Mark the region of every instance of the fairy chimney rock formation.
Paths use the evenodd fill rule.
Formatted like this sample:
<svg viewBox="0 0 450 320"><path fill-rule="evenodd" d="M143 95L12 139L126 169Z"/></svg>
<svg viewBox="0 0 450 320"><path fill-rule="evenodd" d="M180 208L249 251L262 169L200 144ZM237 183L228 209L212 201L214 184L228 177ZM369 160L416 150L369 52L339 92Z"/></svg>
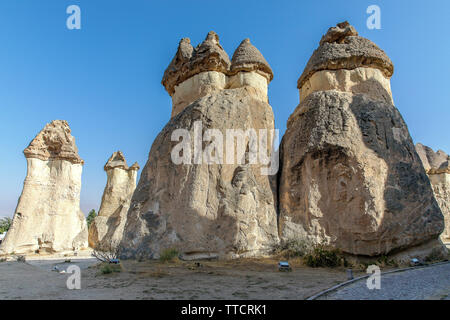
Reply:
<svg viewBox="0 0 450 320"><path fill-rule="evenodd" d="M83 160L79 157L77 148L68 123L62 120L55 120L50 123L38 134L24 151L27 162L27 174L22 192L13 219L12 225L0 247L0 254L26 254L38 252L43 253L50 253L87 248L87 227L85 217L80 208L80 195Z"/></svg>
<svg viewBox="0 0 450 320"><path fill-rule="evenodd" d="M300 93L300 103L287 122L287 129L282 142L280 161L281 172L279 189L280 229L282 240L305 239L315 243L324 243L353 255L377 256L417 246L444 250L438 238L444 227L443 218L405 123L397 108L393 105L389 82L393 72L393 64L384 52L369 40L360 37L353 27L344 22L328 30L307 64L298 82ZM403 251L405 256L413 251Z"/></svg>
<svg viewBox="0 0 450 320"><path fill-rule="evenodd" d="M176 116L187 106L203 96L229 88L237 88L247 86L256 88L250 93L267 103L267 90L268 84L273 78L272 70L267 62L258 50L251 44L249 39L245 39L236 50L231 61L219 42L219 36L211 30L203 42L194 49L190 43L189 38L184 38L180 41L177 52L166 70L162 79L162 83L172 98L172 117Z"/></svg>
<svg viewBox="0 0 450 320"><path fill-rule="evenodd" d="M229 258L267 255L278 242L277 218L275 207L276 194L272 188L270 175L272 163L278 164L278 156L272 162L272 139L274 127L274 119L271 106L267 102L267 92L261 93L261 81L265 82L262 90L267 91L266 87L272 76L270 68L260 53L246 40L239 47L231 64L220 44L218 36L210 31L205 41L193 50L187 38L181 41L176 55L165 72L162 83L173 99L172 117L154 141L131 203L123 238L124 257L157 258L164 249L176 248L184 259L195 259L213 257ZM228 130L245 133L250 129L259 134L260 130L267 133L267 140L258 144L250 143L250 136L236 139L236 149L225 148ZM256 146L267 158L263 161L250 163L248 154Z"/></svg>
<svg viewBox="0 0 450 320"><path fill-rule="evenodd" d="M125 157L121 151L117 151L112 154L105 165L104 169L107 175L107 183L102 198L100 209L98 215L89 227L89 246L93 248L101 247L105 248L119 244L122 239L123 229L125 225L127 212L130 204L131 198L136 187L137 173L139 169L137 162L130 167L128 167Z"/></svg>
<svg viewBox="0 0 450 320"><path fill-rule="evenodd" d="M393 65L386 53L368 39L359 36L356 30L347 22L343 22L332 28L322 37L319 47L313 53L297 83L300 94L300 103L310 94L317 91L336 90L357 94L363 94L374 100L393 104L390 82L394 69Z"/></svg>
<svg viewBox="0 0 450 320"><path fill-rule="evenodd" d="M248 38L243 40L234 53L232 58L228 81L228 88L236 88L246 86L252 87L260 91L256 96L262 100L268 102L267 92L268 94L268 85L273 78L273 73L268 63L256 47L253 46Z"/></svg>
<svg viewBox="0 0 450 320"><path fill-rule="evenodd" d="M450 156L440 149L436 153L430 148L419 143L415 145L417 152L421 159L430 181L437 201L445 218L445 227L444 231L441 235L441 239L447 243L450 239Z"/></svg>

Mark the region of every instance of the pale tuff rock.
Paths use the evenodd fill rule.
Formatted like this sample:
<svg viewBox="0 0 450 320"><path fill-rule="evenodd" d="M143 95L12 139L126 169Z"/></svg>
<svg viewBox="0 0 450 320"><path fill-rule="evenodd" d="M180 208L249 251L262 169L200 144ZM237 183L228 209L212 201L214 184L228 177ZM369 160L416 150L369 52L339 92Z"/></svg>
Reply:
<svg viewBox="0 0 450 320"><path fill-rule="evenodd" d="M442 240L447 241L450 239L450 169L449 165L450 161L450 157L442 150L435 152L430 148L419 143L416 145L416 149L428 174L436 199L440 207L445 219L445 227L444 231L441 235Z"/></svg>
<svg viewBox="0 0 450 320"><path fill-rule="evenodd" d="M439 246L438 237L443 229L443 218L402 117L391 101L388 86L393 67L388 57L370 41L357 36L355 30L347 24L339 24L338 28L330 29L311 59L299 81L300 93L308 83L322 82L322 89L310 90L308 94L304 94L299 105L288 120L287 129L282 141L279 185L280 233L282 240L307 239L315 243L325 243L350 254L372 256L390 253L433 242ZM360 90L351 89L346 83L350 83L353 88L365 82L370 77L375 88L368 86Z"/></svg>
<svg viewBox="0 0 450 320"><path fill-rule="evenodd" d="M221 46L217 34L211 31L200 45L193 49L188 38L181 40L176 54L164 74L162 83L172 98L172 113L171 118L175 116L191 103L209 94L216 93L222 90L249 86L258 90L250 90L256 99L268 102L267 94L268 84L273 79L273 73L269 65L259 51L246 38L234 52L232 63Z"/></svg>
<svg viewBox="0 0 450 320"><path fill-rule="evenodd" d="M74 164L83 164L83 160L79 156L74 137L71 134L71 130L66 120L55 120L48 124L44 128L33 140L27 148L23 151L27 159L32 158L36 158L42 160L66 160Z"/></svg>
<svg viewBox="0 0 450 320"><path fill-rule="evenodd" d="M206 95L188 106L168 123L153 143L147 163L143 170L129 210L123 239L124 257L134 257L157 258L163 249L177 248L184 258L207 256L217 256L223 258L266 255L278 241L277 221L275 207L275 197L270 184L270 177L261 173L261 168L266 166L255 164L193 164L175 164L171 158L171 153L179 141L172 141L171 137L175 129L186 129L194 140L196 122L201 121L200 135L210 128L220 130L225 140L227 129L241 129L245 132L246 128L265 129L274 129L273 113L270 105L254 98L250 87L234 89L226 89L217 93ZM204 148L212 143L205 141ZM270 143L266 154L270 155ZM191 149L194 143L191 139ZM223 158L227 156L224 151Z"/></svg>
<svg viewBox="0 0 450 320"><path fill-rule="evenodd" d="M268 63L257 48L251 44L250 39L244 39L235 51L232 58L231 67L229 74L227 88L237 88L246 86L250 86L257 89L257 98L265 102L268 102L267 91L268 93L268 85L273 78L273 73Z"/></svg>
<svg viewBox="0 0 450 320"><path fill-rule="evenodd" d="M74 138L70 135L70 129L66 121L54 120L41 131L24 151L27 161L27 174L22 193L15 212L12 225L0 247L0 254L24 254L33 253L37 251L50 253L87 248L87 227L85 217L80 209L80 200L81 178L83 161L79 157Z"/></svg>
<svg viewBox="0 0 450 320"><path fill-rule="evenodd" d="M218 36L211 32L205 42L195 49L192 59L188 64L192 70L183 71L193 76L174 86L173 103L176 110L176 95L184 96L183 105L172 113L172 118L155 140L151 148L148 161L143 170L129 209L122 244L124 257L158 258L163 249L176 248L184 259L209 257L232 258L246 256L266 256L278 241L277 219L275 207L276 194L271 185L271 177L260 172L270 164L250 164L238 155L232 164L219 164L225 162L195 162L195 138L199 133L204 142L199 152L212 152L218 157L217 145L203 135L210 129L216 129L226 139L227 129L239 129L245 132L248 128L274 130L274 120L271 106L261 98L261 91L250 84L232 88L228 87L229 64L224 53L218 50ZM183 140L192 151L190 162L177 164L172 161L172 152ZM190 138L178 138L173 141L172 136L176 129L186 129ZM272 149L270 137L264 152L270 157ZM236 73L255 74L264 79L266 87L268 80L253 70ZM214 84L215 90L199 91L209 84ZM250 147L248 135L244 142L244 151ZM212 63L205 57L214 51ZM221 159L227 159L226 147ZM162 84L170 82L165 75ZM200 153L200 159L204 159L205 153ZM170 88L166 87L167 91L172 94Z"/></svg>
<svg viewBox="0 0 450 320"><path fill-rule="evenodd" d="M315 73L305 82L299 91L300 97L300 103L311 93L319 91L336 90L344 92L348 92L354 94L365 94L373 100L377 100L385 103L393 104L393 100L391 91L390 80L385 77L379 69L361 67L351 70L342 69L338 70L322 70Z"/></svg>
<svg viewBox="0 0 450 320"><path fill-rule="evenodd" d="M107 174L107 183L104 191L100 208L98 215L94 220L89 228L89 246L93 248L100 247L108 247L117 245L121 241L126 220L126 216L130 203L132 195L136 187L137 172L139 169L138 163L134 163L131 167L127 166L126 160L121 150L113 153L103 168Z"/></svg>
<svg viewBox="0 0 450 320"><path fill-rule="evenodd" d="M225 74L215 71L210 71L197 74L181 83L177 86L172 96L172 112L171 117L175 116L179 113L188 105L194 101L206 95L225 89L227 82L227 78Z"/></svg>
<svg viewBox="0 0 450 320"><path fill-rule="evenodd" d="M439 173L450 173L450 156L443 151L439 150L435 153L431 148L418 143L416 146L416 150L422 161L424 167L428 174Z"/></svg>

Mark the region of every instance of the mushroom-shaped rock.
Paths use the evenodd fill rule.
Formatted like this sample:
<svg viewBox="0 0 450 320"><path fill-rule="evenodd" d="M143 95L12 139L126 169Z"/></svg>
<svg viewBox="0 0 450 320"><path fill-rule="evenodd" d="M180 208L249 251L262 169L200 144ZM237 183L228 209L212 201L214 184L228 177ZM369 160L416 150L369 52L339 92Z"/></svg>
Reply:
<svg viewBox="0 0 450 320"><path fill-rule="evenodd" d="M388 57L373 43L356 35L356 31L346 22L329 30L307 65L301 79L306 79L306 83L300 83L300 103L289 118L280 150L279 203L279 217L280 235L283 241L304 239L317 244L326 244L350 254L370 256L393 254L400 260L406 260L410 257L425 257L434 248L442 253L444 249L438 238L444 227L444 219L402 116L392 102L388 77L392 74L393 67Z"/></svg>
<svg viewBox="0 0 450 320"><path fill-rule="evenodd" d="M68 123L63 120L55 120L45 126L32 141L24 151L27 162L27 175L24 182L23 190L18 202L11 227L0 247L0 254L10 254L14 252L17 254L48 253L77 250L87 247L87 226L85 217L80 208L81 177L83 164L83 160L79 157L77 148Z"/></svg>
<svg viewBox="0 0 450 320"><path fill-rule="evenodd" d="M125 158L121 150L113 153L104 166L107 176L107 183L103 195L99 213L89 228L89 245L93 248L101 249L115 246L121 241L124 227L126 222L126 214L128 210L133 193L136 187L137 172L140 168L136 161L130 168L128 166Z"/></svg>
<svg viewBox="0 0 450 320"><path fill-rule="evenodd" d="M268 83L273 79L273 73L271 68L266 60L257 48L252 44L248 38L243 40L234 53L232 58L231 65L231 69L230 74L233 75L241 71L246 71L248 72L255 71L261 74L267 78Z"/></svg>
<svg viewBox="0 0 450 320"><path fill-rule="evenodd" d="M106 171L110 169L117 168L128 170L129 168L127 164L126 160L122 152L120 151L116 151L118 152L114 152L108 160L104 167L105 172Z"/></svg>
<svg viewBox="0 0 450 320"><path fill-rule="evenodd" d="M332 70L345 69L350 70L362 67L379 69L383 73L385 77L390 78L393 74L394 68L392 63L387 54L371 41L365 38L359 36L355 29L347 22L343 22L334 27L330 28L326 34L322 37L319 47L314 51L297 83L299 89L303 86L308 79L316 72L323 70Z"/></svg>
<svg viewBox="0 0 450 320"><path fill-rule="evenodd" d="M187 70L190 69L188 65L193 53L193 48L190 42L190 38L183 38L180 42L175 56L165 71L163 76L162 83L171 96L174 92L174 87L186 79Z"/></svg>
<svg viewBox="0 0 450 320"><path fill-rule="evenodd" d="M23 151L26 158L35 158L46 161L47 160L66 160L74 164L82 164L85 162L78 156L78 150L75 144L75 139L71 134L71 130L66 120L55 120L46 125L32 141L27 148Z"/></svg>
<svg viewBox="0 0 450 320"><path fill-rule="evenodd" d="M215 71L223 73L227 73L230 67L230 61L228 56L220 44L218 35L214 31L210 31L207 36L205 40L199 45L195 48L190 62L190 66L189 70L188 77L190 77L196 74L207 71Z"/></svg>
<svg viewBox="0 0 450 320"><path fill-rule="evenodd" d="M203 42L194 49L190 43L189 38L184 38L180 41L177 52L175 56L166 70L163 77L162 82L168 93L172 96L175 92L175 87L191 77L202 72L213 71L224 73L228 72L230 65L230 61L228 56L219 43L219 37L215 32L211 31Z"/></svg>
<svg viewBox="0 0 450 320"><path fill-rule="evenodd" d="M191 51L191 48L186 41L181 41L177 54L177 60L172 62L165 74L163 78L163 84L172 98L172 117L181 112L186 106L200 98L210 93L222 90L226 87L227 75L230 65L230 61L228 56L219 43L219 37L215 32L211 31L203 42Z"/></svg>

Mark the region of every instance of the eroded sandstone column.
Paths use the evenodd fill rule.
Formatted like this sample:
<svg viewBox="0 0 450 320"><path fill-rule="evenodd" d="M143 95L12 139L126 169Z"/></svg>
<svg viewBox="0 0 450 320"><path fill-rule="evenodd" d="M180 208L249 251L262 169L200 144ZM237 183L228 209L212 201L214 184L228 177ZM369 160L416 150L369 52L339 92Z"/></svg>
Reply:
<svg viewBox="0 0 450 320"><path fill-rule="evenodd" d="M445 228L440 238L445 242L449 242L450 238L450 158L442 149L435 152L430 148L419 143L415 145L417 152L421 159L430 181L437 201L444 216L445 222Z"/></svg>
<svg viewBox="0 0 450 320"><path fill-rule="evenodd" d="M269 66L258 50L251 45L249 41L244 41L231 60L220 45L218 35L211 31L203 42L193 50L187 38L181 41L176 55L164 74L162 83L173 99L172 118L155 140L151 148L148 161L143 170L131 203L122 243L125 248L124 257L157 258L162 250L175 247L184 259L194 259L214 257L226 258L266 255L278 241L275 204L276 192L271 188L270 176L261 173L270 163L249 163L247 155L228 152L235 157L231 163L226 162L228 151L225 145L227 129L246 130L274 130L273 108L267 103L267 86L273 75ZM189 147L188 163L175 164L170 153L184 140ZM268 143L260 147L270 159L272 149L270 135ZM199 158L194 148L195 140L199 134L201 151ZM172 135L177 128L188 134L181 139L178 135L173 141ZM249 150L249 139L247 135L243 140L243 150ZM215 143L216 139L224 142L223 149ZM187 154L187 150L183 149L182 155Z"/></svg>
<svg viewBox="0 0 450 320"><path fill-rule="evenodd" d="M79 157L74 138L67 122L62 120L55 120L45 126L24 151L27 162L27 174L22 192L13 219L12 225L0 247L0 254L25 254L38 252L43 253L51 253L69 250L76 250L87 247L87 227L85 217L80 208L81 177L83 162Z"/></svg>
<svg viewBox="0 0 450 320"><path fill-rule="evenodd" d="M89 227L89 246L93 248L100 247L106 248L110 246L114 247L121 242L126 219L126 216L131 200L132 195L136 187L136 180L139 167L136 162L129 168L125 158L121 150L113 153L104 166L107 176L107 183L102 198L100 209L98 215Z"/></svg>
<svg viewBox="0 0 450 320"><path fill-rule="evenodd" d="M435 200L427 177L413 144L406 125L393 103L389 81L393 73L393 64L384 52L368 39L360 37L354 28L345 22L329 29L314 52L298 82L300 93L300 103L288 120L286 133L283 138L281 154L281 172L279 190L280 212L280 232L283 240L302 239L317 243L324 243L348 253L358 255L375 256L420 245L443 248L437 239L443 228L443 217Z"/></svg>

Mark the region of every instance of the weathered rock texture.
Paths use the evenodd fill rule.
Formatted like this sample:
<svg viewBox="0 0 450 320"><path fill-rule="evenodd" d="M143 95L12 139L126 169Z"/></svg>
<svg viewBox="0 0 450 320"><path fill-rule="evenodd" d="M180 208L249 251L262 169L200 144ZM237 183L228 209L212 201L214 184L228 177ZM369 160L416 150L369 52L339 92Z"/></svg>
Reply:
<svg viewBox="0 0 450 320"><path fill-rule="evenodd" d="M187 37L181 40L176 54L164 74L162 83L172 98L172 118L191 103L204 96L222 91L227 88L237 88L245 86L250 86L256 89L254 96L268 103L267 94L268 83L273 79L273 74L269 65L257 48L252 45L249 39L245 39L236 50L231 61L221 46L217 34L211 31L203 42L194 49Z"/></svg>
<svg viewBox="0 0 450 320"><path fill-rule="evenodd" d="M66 121L54 120L41 131L24 151L27 162L27 174L24 184L23 190L16 209L11 227L0 248L0 254L18 253L23 254L38 252L59 252L69 250L76 250L87 247L87 227L85 217L80 209L81 174L83 162L78 155L78 151L70 129Z"/></svg>
<svg viewBox="0 0 450 320"><path fill-rule="evenodd" d="M191 60L187 59L190 50L184 48L188 43L187 39L182 40L176 56L165 73L163 83L170 94L176 93L187 83L195 83L199 95L186 91L183 107L174 112L172 118L155 140L150 151L148 161L143 170L131 203L122 243L125 257L157 258L163 249L176 247L185 259L213 257L231 258L243 256L257 256L267 254L278 241L278 237L274 194L270 182L270 176L261 174L261 168L268 166L261 164L237 163L246 155L237 155L232 164L221 164L214 161L208 163L203 160L201 164L175 164L171 158L171 154L180 141L171 137L176 129L185 129L188 133L186 142L192 152L191 161L197 153L194 149L194 137L207 133L207 129L217 129L226 138L226 129L270 129L274 128L273 112L267 101L267 91L263 97L257 81L246 81L253 73L263 78L266 89L270 78L256 73L262 65L260 60L238 60L245 68L235 71L235 76L240 74L244 80L234 82L233 88L227 88L229 64L226 54L220 46L217 35L210 32L205 42L195 49ZM204 136L202 150L208 153L216 137L210 140ZM270 157L272 149L269 138L265 152ZM248 150L249 138L244 141L244 150ZM215 89L202 91L214 83ZM268 63L262 72L268 75ZM224 149L223 159L227 159L227 153ZM218 161L220 152L216 148L216 153ZM209 81L197 81L201 77ZM173 108L177 108L175 98ZM252 68L251 63L259 64ZM213 78L210 72L217 73ZM249 46L249 40L243 44Z"/></svg>
<svg viewBox="0 0 450 320"><path fill-rule="evenodd" d="M105 248L114 247L119 244L122 239L124 226L126 221L126 215L130 205L132 195L136 187L136 180L139 167L136 162L129 168L125 158L121 150L113 153L104 166L107 176L107 183L102 198L100 209L98 215L89 227L89 246L93 248Z"/></svg>
<svg viewBox="0 0 450 320"><path fill-rule="evenodd" d="M406 125L399 112L392 103L389 80L393 72L393 65L385 53L370 41L359 36L348 23L342 23L328 31L313 54L298 82L302 98L299 105L289 119L281 150L281 171L279 187L280 215L279 219L281 240L306 239L314 243L324 243L351 254L373 256L385 254L431 242L439 246L437 239L443 228L443 217L435 200L425 172L413 144Z"/></svg>
<svg viewBox="0 0 450 320"><path fill-rule="evenodd" d="M419 143L416 145L416 149L421 159L430 181L437 201L445 218L445 227L444 231L441 235L441 239L447 242L450 240L450 158L442 149L435 152L430 148Z"/></svg>

